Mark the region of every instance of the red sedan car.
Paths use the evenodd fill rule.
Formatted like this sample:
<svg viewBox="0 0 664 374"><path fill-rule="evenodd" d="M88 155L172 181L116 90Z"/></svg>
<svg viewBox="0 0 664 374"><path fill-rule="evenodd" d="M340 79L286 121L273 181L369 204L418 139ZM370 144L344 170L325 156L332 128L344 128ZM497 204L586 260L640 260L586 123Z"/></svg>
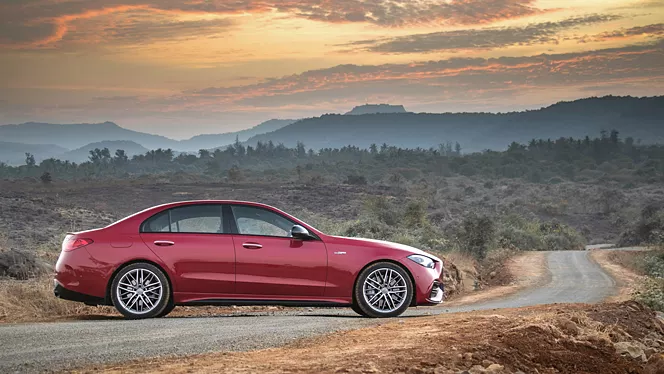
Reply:
<svg viewBox="0 0 664 374"><path fill-rule="evenodd" d="M157 206L132 215L104 228L68 234L62 245L62 250L56 266L54 295L64 299L83 302L89 305L114 305L124 316L135 319L166 316L177 305L237 305L348 306L361 315L371 317L392 317L400 315L410 306L438 304L443 300L443 293L441 281L442 263L439 258L412 247L383 241L326 235L294 217L273 207L256 203L232 201L187 201Z"/></svg>

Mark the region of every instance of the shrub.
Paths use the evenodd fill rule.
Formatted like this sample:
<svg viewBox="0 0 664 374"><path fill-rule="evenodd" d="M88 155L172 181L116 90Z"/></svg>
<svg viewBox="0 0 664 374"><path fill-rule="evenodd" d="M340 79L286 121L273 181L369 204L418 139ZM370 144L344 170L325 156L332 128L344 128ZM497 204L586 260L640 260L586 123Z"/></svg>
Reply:
<svg viewBox="0 0 664 374"><path fill-rule="evenodd" d="M238 182L240 181L244 178L240 169L237 165L233 165L228 171L228 176L229 180L233 182Z"/></svg>
<svg viewBox="0 0 664 374"><path fill-rule="evenodd" d="M345 181L346 184L353 185L366 185L367 181L365 177L361 175L348 175Z"/></svg>
<svg viewBox="0 0 664 374"><path fill-rule="evenodd" d="M664 244L664 214L660 206L650 204L643 208L640 219L634 226L621 233L618 245L622 247L627 246L631 246L643 244Z"/></svg>
<svg viewBox="0 0 664 374"><path fill-rule="evenodd" d="M664 311L664 279L660 279L649 277L642 281L642 282L636 291L633 295L635 300L640 302L655 310Z"/></svg>
<svg viewBox="0 0 664 374"><path fill-rule="evenodd" d="M45 171L40 177L41 182L44 184L49 184L52 182L52 178L51 174L47 171Z"/></svg>
<svg viewBox="0 0 664 374"><path fill-rule="evenodd" d="M48 266L39 261L33 252L21 251L12 249L12 250L0 252L0 277L8 277L23 280L28 279L48 271Z"/></svg>
<svg viewBox="0 0 664 374"><path fill-rule="evenodd" d="M472 214L465 218L461 224L461 230L459 234L459 240L462 251L468 252L474 257L481 260L485 258L488 251L491 247L494 238L495 228L494 222L487 216L479 216Z"/></svg>
<svg viewBox="0 0 664 374"><path fill-rule="evenodd" d="M401 214L400 213L397 206L390 202L383 196L379 196L375 197L371 197L365 200L364 205L364 210L363 212L365 216L372 217L389 225L396 225L400 223Z"/></svg>

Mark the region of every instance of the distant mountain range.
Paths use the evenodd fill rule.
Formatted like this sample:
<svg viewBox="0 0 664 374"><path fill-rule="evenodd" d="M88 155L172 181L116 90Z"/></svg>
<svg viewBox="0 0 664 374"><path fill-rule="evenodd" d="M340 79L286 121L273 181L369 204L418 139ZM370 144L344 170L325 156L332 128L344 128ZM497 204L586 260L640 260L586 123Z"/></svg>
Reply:
<svg viewBox="0 0 664 374"><path fill-rule="evenodd" d="M185 151L197 151L201 149L209 149L227 145L236 141L236 138L243 142L254 136L265 133L274 131L291 124L297 120L285 119L287 120L272 119L248 129L239 131L219 134L206 134L195 136L187 140L182 140L174 149Z"/></svg>
<svg viewBox="0 0 664 374"><path fill-rule="evenodd" d="M162 136L139 132L123 128L112 122L108 122L92 124L52 124L31 122L22 124L0 126L0 162L11 164L24 164L26 152L34 155L37 162L47 158L53 157L74 162L88 161L88 150L107 147L113 152L119 148L125 150L128 155L145 152L150 149L167 148L182 152L197 152L201 149L207 149L229 145L237 139L244 142L251 137L263 133L273 131L296 121L272 119L248 129L229 133L199 135L188 139L179 141Z"/></svg>
<svg viewBox="0 0 664 374"><path fill-rule="evenodd" d="M272 132L251 137L246 143L254 146L258 141L280 143L293 147L300 140L308 149L335 148L351 145L365 148L374 143L379 145L383 143L407 148L424 147L435 147L448 141L461 143L464 152L482 151L486 149L499 150L505 149L513 141L525 143L534 138L547 138L599 136L601 130L618 130L623 138L629 136L647 143L664 143L664 96L642 98L608 96L600 98L590 98L558 103L542 109L507 113L445 113L441 114L419 113L404 113L349 115L330 114L301 120Z"/></svg>
<svg viewBox="0 0 664 374"><path fill-rule="evenodd" d="M0 141L0 161L10 165L17 165L24 164L26 159L25 153L31 153L37 162L68 151L68 149L52 144L28 144Z"/></svg>
<svg viewBox="0 0 664 374"><path fill-rule="evenodd" d="M126 129L119 126L112 122L108 122L92 124L54 124L30 122L24 124L0 126L0 140L11 142L29 144L55 144L68 150L76 149L92 143L106 141L123 140L132 141L150 149L164 147L173 148L177 145L178 141L162 136L144 133Z"/></svg>
<svg viewBox="0 0 664 374"><path fill-rule="evenodd" d="M121 140L119 141L107 141L92 143L80 148L57 155L53 156L54 158L62 160L67 160L78 163L84 162L89 160L90 152L91 150L108 148L112 157L118 149L124 150L126 155L131 158L132 156L145 153L150 150L133 141L125 141Z"/></svg>
<svg viewBox="0 0 664 374"><path fill-rule="evenodd" d="M180 141L161 136L129 130L112 123L59 125L42 123L30 123L0 126L0 161L12 164L24 164L26 152L33 153L37 161L52 157L78 162L86 161L90 149L107 147L113 152L120 147L130 155L145 152L149 149L168 148L182 152L196 152L200 149L218 148L231 144L237 139L249 145L255 145L258 141L295 146L299 140L309 149L336 148L353 145L365 148L373 144L385 143L406 148L433 147L449 142L460 142L464 152L482 151L486 149L503 150L513 141L525 143L532 139L546 138L598 136L601 130L618 130L623 138L629 136L646 143L664 143L664 96L638 98L607 96L558 103L538 110L504 113L409 113L400 105L361 105L345 114L331 114L299 120L270 120L249 129L230 133L200 135Z"/></svg>

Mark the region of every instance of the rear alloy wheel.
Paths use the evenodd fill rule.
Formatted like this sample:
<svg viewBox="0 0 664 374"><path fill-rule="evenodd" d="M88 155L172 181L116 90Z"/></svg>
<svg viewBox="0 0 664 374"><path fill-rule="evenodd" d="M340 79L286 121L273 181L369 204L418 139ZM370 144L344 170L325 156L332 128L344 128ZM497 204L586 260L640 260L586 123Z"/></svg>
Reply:
<svg viewBox="0 0 664 374"><path fill-rule="evenodd" d="M163 316L165 311L171 306L171 294L168 280L162 271L154 265L147 263L136 263L125 267L115 277L112 284L111 293L113 304L119 312L129 319L139 319Z"/></svg>
<svg viewBox="0 0 664 374"><path fill-rule="evenodd" d="M395 317L401 315L409 306L412 300L413 294L413 285L410 278L404 269L394 263L386 262L379 262L368 267L360 273L355 289L355 293L356 307L366 316L377 318Z"/></svg>

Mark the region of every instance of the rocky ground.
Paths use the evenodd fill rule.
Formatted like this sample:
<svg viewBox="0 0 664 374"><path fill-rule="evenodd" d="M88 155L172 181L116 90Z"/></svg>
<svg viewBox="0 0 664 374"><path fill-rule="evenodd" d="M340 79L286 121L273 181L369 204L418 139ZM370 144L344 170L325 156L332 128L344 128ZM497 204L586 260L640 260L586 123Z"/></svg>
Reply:
<svg viewBox="0 0 664 374"><path fill-rule="evenodd" d="M654 312L634 302L624 302L594 305L565 304L443 315L412 319L404 318L380 326L340 332L321 337L302 340L286 347L239 353L219 353L180 358L163 358L113 366L90 367L80 372L100 371L114 373L128 372L215 373L472 373L664 373L664 325Z"/></svg>

